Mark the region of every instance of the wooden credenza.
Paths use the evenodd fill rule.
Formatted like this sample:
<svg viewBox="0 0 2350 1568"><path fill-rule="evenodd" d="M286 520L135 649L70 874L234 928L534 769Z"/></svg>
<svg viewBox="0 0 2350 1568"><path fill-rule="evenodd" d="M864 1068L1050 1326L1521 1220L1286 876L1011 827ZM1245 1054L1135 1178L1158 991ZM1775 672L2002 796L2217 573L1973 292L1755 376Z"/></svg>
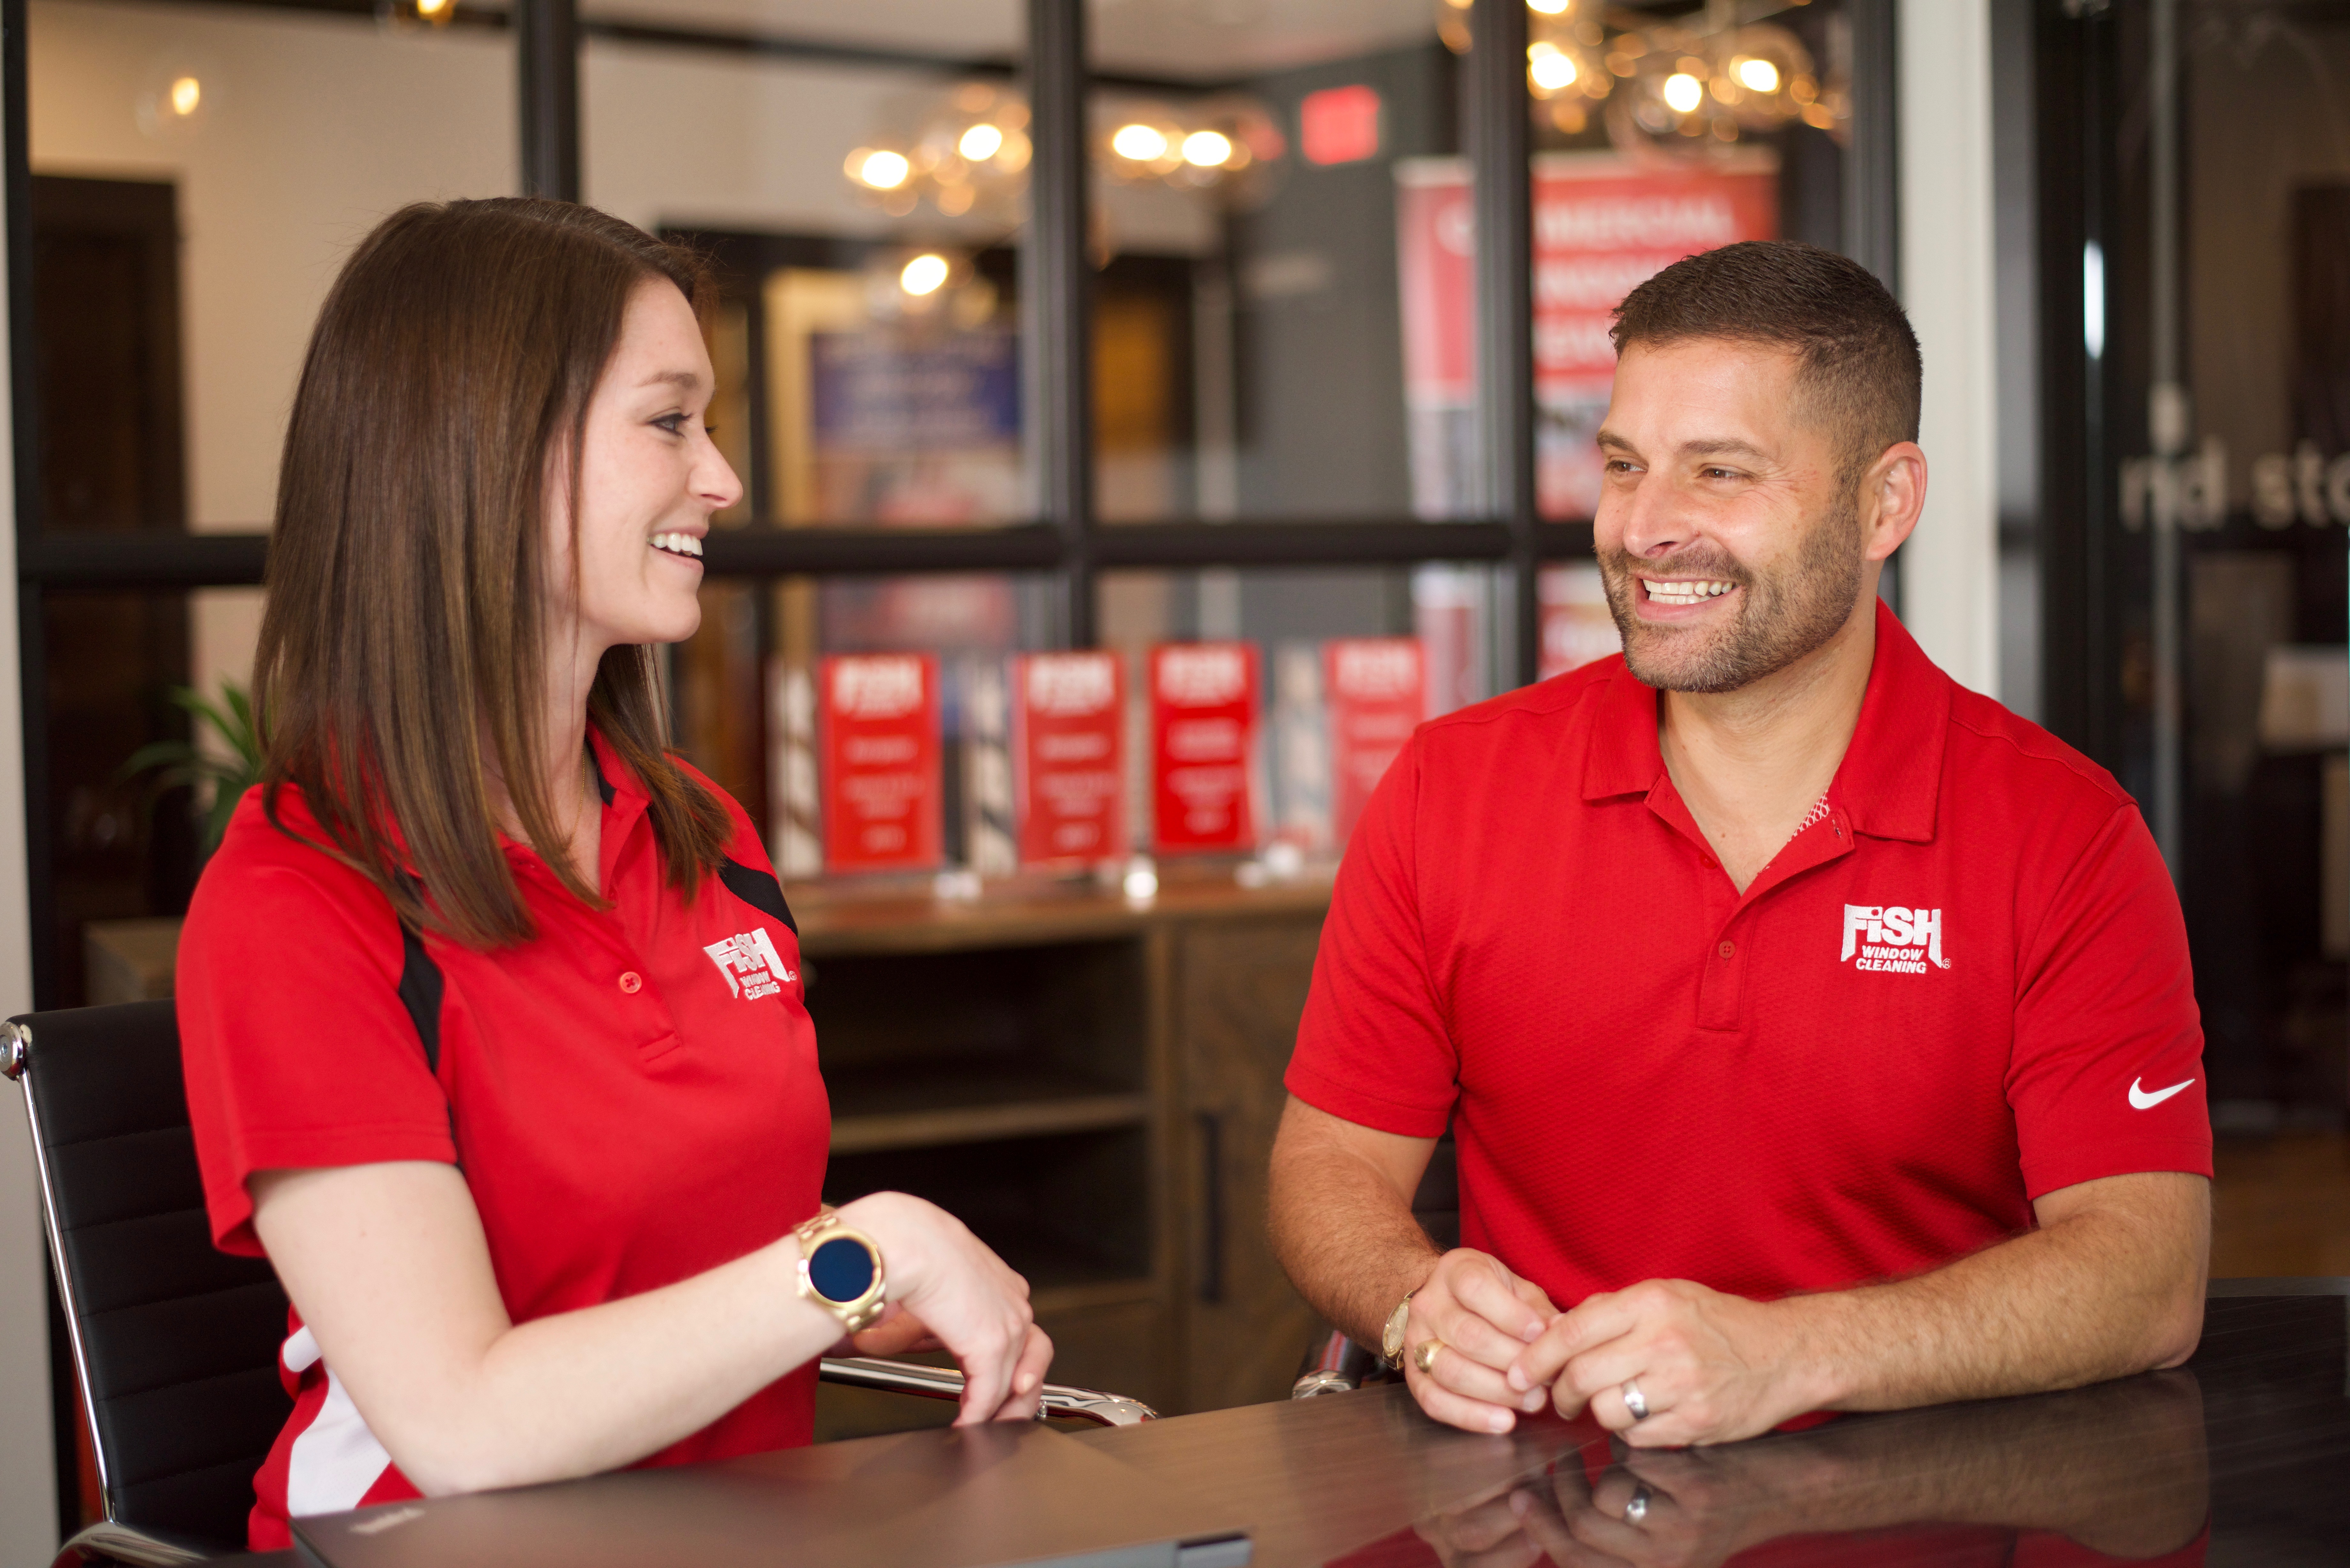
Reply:
<svg viewBox="0 0 2350 1568"><path fill-rule="evenodd" d="M1317 1324L1271 1256L1264 1228L1267 1159L1285 1095L1281 1083L1305 999L1328 892L1327 883L1256 889L1205 881L1170 886L1146 905L1085 889L992 897L973 904L845 898L817 888L791 888L835 1127L827 1196L838 1202L882 1188L913 1191L953 1210L1030 1280L1040 1320L1057 1345L1053 1380L1118 1390L1172 1415L1284 1397ZM821 1429L834 1436L908 1425L946 1413L827 1388Z"/></svg>

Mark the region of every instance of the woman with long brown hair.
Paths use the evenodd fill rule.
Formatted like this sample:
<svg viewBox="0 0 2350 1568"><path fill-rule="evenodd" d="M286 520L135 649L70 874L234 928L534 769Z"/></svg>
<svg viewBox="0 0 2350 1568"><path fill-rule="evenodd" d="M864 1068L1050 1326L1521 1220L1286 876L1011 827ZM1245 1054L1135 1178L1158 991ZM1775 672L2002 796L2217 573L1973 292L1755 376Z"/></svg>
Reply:
<svg viewBox="0 0 2350 1568"><path fill-rule="evenodd" d="M692 635L708 520L741 494L703 421L714 381L697 321L702 279L691 255L584 206L517 199L412 206L386 220L354 254L322 309L287 433L255 687L266 765L200 883L180 951L177 986L190 1106L216 1242L270 1258L296 1309L279 1359L295 1412L256 1480L252 1544L284 1547L289 1517L387 1501L757 1451L809 1441L815 1360L846 1334L879 1352L936 1336L967 1372L962 1421L1031 1417L1052 1347L1032 1321L1025 1283L942 1210L899 1193L820 1205L829 1125L790 910L742 808L667 750L652 647Z"/></svg>

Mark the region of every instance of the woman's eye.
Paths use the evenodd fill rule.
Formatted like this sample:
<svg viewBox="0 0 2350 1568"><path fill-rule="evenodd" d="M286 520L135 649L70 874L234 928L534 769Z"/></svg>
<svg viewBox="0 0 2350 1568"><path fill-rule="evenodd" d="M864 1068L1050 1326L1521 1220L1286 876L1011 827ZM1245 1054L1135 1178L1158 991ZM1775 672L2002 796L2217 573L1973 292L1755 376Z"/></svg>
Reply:
<svg viewBox="0 0 2350 1568"><path fill-rule="evenodd" d="M681 434L683 426L689 416L681 412L662 415L650 421L655 426L674 436Z"/></svg>

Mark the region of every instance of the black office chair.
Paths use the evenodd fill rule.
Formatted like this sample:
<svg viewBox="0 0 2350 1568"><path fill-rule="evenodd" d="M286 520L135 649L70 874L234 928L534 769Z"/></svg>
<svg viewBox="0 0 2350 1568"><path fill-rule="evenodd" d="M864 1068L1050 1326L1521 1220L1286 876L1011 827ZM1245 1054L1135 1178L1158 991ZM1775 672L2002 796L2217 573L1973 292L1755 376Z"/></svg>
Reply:
<svg viewBox="0 0 2350 1568"><path fill-rule="evenodd" d="M224 1255L212 1245L184 1096L175 1013L168 1001L38 1013L9 1020L0 1040L0 1072L22 1084L34 1137L46 1225L85 1411L92 1435L106 1518L67 1542L57 1565L111 1561L162 1568L243 1550L254 1477L291 1409L277 1376L277 1354L286 1328L286 1298L266 1262ZM824 1380L950 1400L961 1396L960 1372L870 1358L825 1359ZM1118 1426L1155 1418L1148 1406L1113 1395L1047 1384L1045 1414Z"/></svg>
<svg viewBox="0 0 2350 1568"><path fill-rule="evenodd" d="M1386 1367L1378 1347L1359 1345L1337 1329L1326 1329L1308 1345L1291 1392L1292 1400L1351 1391L1367 1384L1401 1380L1401 1372ZM1448 1130L1436 1145L1413 1199L1412 1213L1440 1251L1459 1247L1460 1212L1457 1152L1452 1134Z"/></svg>

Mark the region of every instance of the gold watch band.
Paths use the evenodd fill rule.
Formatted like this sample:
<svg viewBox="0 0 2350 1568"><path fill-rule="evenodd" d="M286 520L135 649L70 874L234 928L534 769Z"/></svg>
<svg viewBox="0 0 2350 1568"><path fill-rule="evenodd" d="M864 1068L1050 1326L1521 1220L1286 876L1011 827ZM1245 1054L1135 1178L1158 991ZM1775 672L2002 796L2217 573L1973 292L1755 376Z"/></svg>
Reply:
<svg viewBox="0 0 2350 1568"><path fill-rule="evenodd" d="M836 1316L848 1334L859 1333L879 1319L886 1305L886 1274L881 1250L870 1236L847 1225L828 1206L794 1232L801 1251L796 1274L798 1294ZM859 1260L826 1251L842 1244L858 1249L869 1262L869 1272L863 1272Z"/></svg>

